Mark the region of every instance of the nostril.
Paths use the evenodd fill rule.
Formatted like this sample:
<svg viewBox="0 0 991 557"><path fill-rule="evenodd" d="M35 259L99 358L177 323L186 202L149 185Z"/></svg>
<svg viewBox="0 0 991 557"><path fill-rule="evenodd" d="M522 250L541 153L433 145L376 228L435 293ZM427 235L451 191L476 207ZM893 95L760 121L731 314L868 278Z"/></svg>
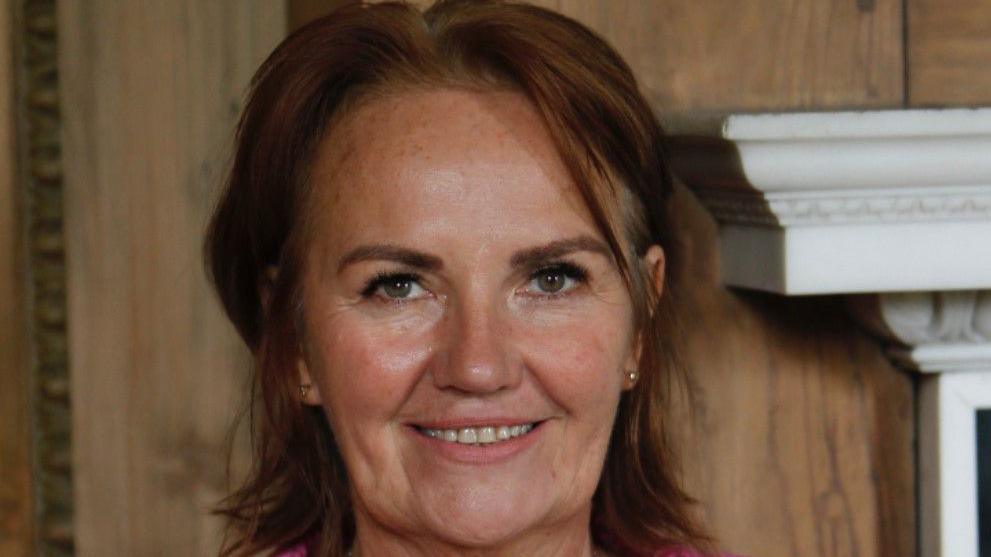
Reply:
<svg viewBox="0 0 991 557"><path fill-rule="evenodd" d="M439 388L448 388L467 393L491 393L511 386L519 380L519 373L514 373L513 362L514 346L497 302L491 302L492 296L481 293L469 299L459 298L452 302L446 315L446 321L440 330L439 349L435 355L435 366L432 371L435 385Z"/></svg>

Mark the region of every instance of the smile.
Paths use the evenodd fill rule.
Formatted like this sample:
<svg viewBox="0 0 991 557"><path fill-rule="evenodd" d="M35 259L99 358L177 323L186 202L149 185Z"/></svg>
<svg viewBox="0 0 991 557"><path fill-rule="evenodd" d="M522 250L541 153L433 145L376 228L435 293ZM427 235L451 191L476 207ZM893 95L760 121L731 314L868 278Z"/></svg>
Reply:
<svg viewBox="0 0 991 557"><path fill-rule="evenodd" d="M468 445L494 444L523 436L531 432L540 423L532 423L509 426L496 426L468 427L456 429L437 429L417 428L419 432L428 437L451 443L456 443Z"/></svg>

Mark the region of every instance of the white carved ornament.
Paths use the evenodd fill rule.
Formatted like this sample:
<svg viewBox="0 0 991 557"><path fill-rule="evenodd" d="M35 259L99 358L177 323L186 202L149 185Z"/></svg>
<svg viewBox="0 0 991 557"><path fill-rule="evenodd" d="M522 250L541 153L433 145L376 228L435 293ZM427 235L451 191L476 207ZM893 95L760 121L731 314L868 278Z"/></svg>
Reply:
<svg viewBox="0 0 991 557"><path fill-rule="evenodd" d="M873 317L861 310L857 312L863 322L873 322L872 328L897 343L890 351L894 359L903 366L922 372L991 371L991 290L977 291L922 292L908 293L889 293L877 295Z"/></svg>

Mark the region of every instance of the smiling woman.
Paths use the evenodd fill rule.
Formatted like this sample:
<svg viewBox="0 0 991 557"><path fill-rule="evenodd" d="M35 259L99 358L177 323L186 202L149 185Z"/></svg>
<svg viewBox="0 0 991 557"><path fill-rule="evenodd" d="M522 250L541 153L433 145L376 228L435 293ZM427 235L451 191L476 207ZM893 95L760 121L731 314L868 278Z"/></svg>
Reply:
<svg viewBox="0 0 991 557"><path fill-rule="evenodd" d="M348 474L361 546L361 535L384 528L404 530L404 545L427 534L456 546L523 542L528 528L565 530L569 522L578 521L577 533L587 533L591 498L598 482L620 393L633 385L622 371L636 369L631 301L613 257L586 210L537 113L520 93L439 88L407 91L365 103L332 128L317 149L313 167L314 207L319 207L301 276L302 383L314 385L305 402L322 403ZM568 555L578 554L586 538L579 536L567 541ZM396 555L399 548L379 547L364 554ZM660 263L660 250L653 249L648 265ZM334 202L320 198L333 190Z"/></svg>
<svg viewBox="0 0 991 557"><path fill-rule="evenodd" d="M532 6L488 0L449 0L422 12L401 3L349 7L305 27L288 38L259 69L239 128L236 158L206 241L210 271L228 314L255 355L255 470L246 484L223 504L231 525L223 554L386 555L672 555L711 548L692 514L690 498L679 489L665 437L665 403L670 373L670 294L663 295L670 230L664 217L670 184L663 156L661 133L628 68L605 43L574 21Z"/></svg>

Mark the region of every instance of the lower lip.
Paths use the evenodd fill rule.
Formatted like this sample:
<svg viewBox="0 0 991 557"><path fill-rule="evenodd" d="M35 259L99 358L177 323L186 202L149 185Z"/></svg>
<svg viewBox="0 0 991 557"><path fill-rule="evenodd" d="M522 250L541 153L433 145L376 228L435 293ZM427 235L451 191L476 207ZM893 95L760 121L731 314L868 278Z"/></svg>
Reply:
<svg viewBox="0 0 991 557"><path fill-rule="evenodd" d="M409 433L423 446L445 459L462 464L483 465L496 464L510 459L535 444L543 433L545 422L538 422L530 432L524 435L495 443L485 444L465 444L428 437L412 426L407 427Z"/></svg>

